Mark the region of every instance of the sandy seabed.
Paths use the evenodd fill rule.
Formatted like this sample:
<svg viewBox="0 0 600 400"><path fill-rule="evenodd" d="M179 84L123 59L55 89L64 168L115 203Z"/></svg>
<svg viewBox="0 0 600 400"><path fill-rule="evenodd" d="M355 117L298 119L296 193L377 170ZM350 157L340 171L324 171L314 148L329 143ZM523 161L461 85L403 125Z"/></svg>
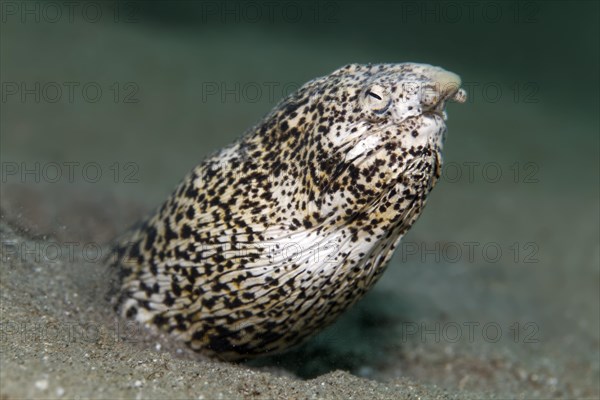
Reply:
<svg viewBox="0 0 600 400"><path fill-rule="evenodd" d="M391 289L414 273L400 267L396 256L378 287L345 316L307 344L289 352L244 364L233 364L202 358L115 316L106 298L111 277L98 254L108 249L95 243L105 243L142 215L140 207L118 198L73 190L65 196L63 189L12 187L2 191L1 311L2 315L1 364L2 399L33 398L126 398L273 399L528 398L596 398L598 394L596 353L598 341L592 326L594 305L585 308L586 290L568 300L544 296L548 309L538 309L531 303L523 310L524 298L532 300L526 281L536 278L532 270L461 270L456 266L445 270L431 266L420 266L410 287L401 289L398 297ZM536 321L515 338L510 319ZM488 311L486 319L464 310L467 303ZM469 338L466 321L472 321L473 338ZM581 306L575 315L567 311L575 305ZM488 325L484 336L479 329L486 320ZM503 338L488 326L504 330ZM50 201L39 202L41 195ZM102 207L109 201L114 207Z"/></svg>

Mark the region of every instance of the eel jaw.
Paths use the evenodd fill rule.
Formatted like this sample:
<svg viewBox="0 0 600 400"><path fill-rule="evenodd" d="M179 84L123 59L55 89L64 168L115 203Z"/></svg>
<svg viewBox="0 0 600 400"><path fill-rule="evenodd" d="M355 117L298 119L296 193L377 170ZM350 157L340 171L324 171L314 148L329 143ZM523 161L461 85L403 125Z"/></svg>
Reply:
<svg viewBox="0 0 600 400"><path fill-rule="evenodd" d="M447 120L447 116L445 108L447 101L452 101L460 103L465 103L467 99L466 91L460 87L461 81L457 75L446 71L443 71L435 76L435 82L433 92L434 104L424 111L424 114L435 115L440 117L445 121Z"/></svg>

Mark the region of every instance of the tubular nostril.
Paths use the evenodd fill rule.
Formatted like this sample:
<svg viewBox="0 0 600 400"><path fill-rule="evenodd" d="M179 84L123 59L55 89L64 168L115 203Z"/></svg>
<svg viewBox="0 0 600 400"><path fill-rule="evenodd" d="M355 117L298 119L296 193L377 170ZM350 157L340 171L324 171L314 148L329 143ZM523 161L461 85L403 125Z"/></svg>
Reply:
<svg viewBox="0 0 600 400"><path fill-rule="evenodd" d="M432 112L441 115L445 114L444 109L447 101L450 100L462 103L466 101L466 92L460 88L461 80L459 76L451 72L439 68L434 70L430 75L431 81L424 89L421 95L421 103L425 111Z"/></svg>
<svg viewBox="0 0 600 400"><path fill-rule="evenodd" d="M459 103L465 103L467 99L467 94L465 90L461 88L455 93L452 99L453 100Z"/></svg>

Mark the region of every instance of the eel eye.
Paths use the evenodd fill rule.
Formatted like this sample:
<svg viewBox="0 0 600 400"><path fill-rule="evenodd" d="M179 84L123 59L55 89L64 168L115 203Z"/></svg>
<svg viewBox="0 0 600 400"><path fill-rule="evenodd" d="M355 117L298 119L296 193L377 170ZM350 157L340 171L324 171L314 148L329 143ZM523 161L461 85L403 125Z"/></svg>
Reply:
<svg viewBox="0 0 600 400"><path fill-rule="evenodd" d="M382 114L388 109L391 104L391 99L385 88L378 85L373 85L364 92L363 99L365 107L377 114Z"/></svg>
<svg viewBox="0 0 600 400"><path fill-rule="evenodd" d="M379 100L382 100L381 96L377 95L377 94L370 91L370 90L366 92L368 93L367 94Z"/></svg>

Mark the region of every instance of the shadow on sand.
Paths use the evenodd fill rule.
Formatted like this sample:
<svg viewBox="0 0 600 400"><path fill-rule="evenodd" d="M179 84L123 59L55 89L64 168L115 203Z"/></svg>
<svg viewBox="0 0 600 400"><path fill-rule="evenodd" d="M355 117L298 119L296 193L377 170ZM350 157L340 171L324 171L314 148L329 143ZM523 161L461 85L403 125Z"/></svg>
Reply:
<svg viewBox="0 0 600 400"><path fill-rule="evenodd" d="M403 308L404 301L394 293L373 291L368 294L333 324L305 343L286 352L249 361L247 365L255 367L274 367L281 368L303 379L310 379L337 370L344 370L356 375L369 377L373 371L388 363L390 355L400 353L397 327L406 314Z"/></svg>

